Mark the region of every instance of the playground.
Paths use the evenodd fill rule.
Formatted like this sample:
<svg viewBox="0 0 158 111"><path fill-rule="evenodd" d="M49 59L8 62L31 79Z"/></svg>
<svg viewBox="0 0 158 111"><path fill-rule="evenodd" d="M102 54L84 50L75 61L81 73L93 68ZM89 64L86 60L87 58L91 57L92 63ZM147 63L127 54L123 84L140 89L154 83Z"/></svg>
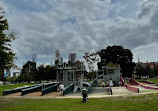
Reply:
<svg viewBox="0 0 158 111"><path fill-rule="evenodd" d="M64 99L54 98L34 98L36 99L31 98L27 98L23 97L19 98L18 97L14 98L10 97L0 97L0 111L43 111L102 111L100 110L107 111L157 111L158 109L158 103L157 105L158 97L158 93L154 93L156 94L149 94L141 95L137 96L137 95L130 96L112 97L110 96L106 98L90 98L88 103L82 103L80 98L68 98Z"/></svg>
<svg viewBox="0 0 158 111"><path fill-rule="evenodd" d="M120 78L120 82L122 82L120 86L108 87L110 86L103 87L98 83L96 82L100 79L95 78L86 88L88 92L88 97L91 98L102 98L107 97L126 96L131 96L147 94L158 93L158 88L157 84L149 81L140 81L138 82L133 79L130 79L126 84L122 78ZM25 85L22 87L18 87L18 84L16 88L11 89L3 90L3 97L8 98L48 98L82 98L82 95L81 90L77 91L74 91L75 87L74 88L74 84L71 84L67 87L65 87L62 94L61 93L59 89L59 85L61 85L57 82L50 82L52 83L48 83L29 85Z"/></svg>
<svg viewBox="0 0 158 111"><path fill-rule="evenodd" d="M72 110L79 111L88 111L86 110L94 111L99 110L112 111L110 110L124 111L128 110L131 111L136 110L143 111L148 110L153 111L157 111L158 109L158 103L157 105L158 97L158 92L157 88L158 88L157 84L149 81L140 81L138 82L133 79L129 79L129 81L125 83L123 79L121 77L120 80L122 82L120 86L116 86L110 87L109 86L103 87L99 84L96 82L100 79L95 78L90 84L87 88L89 100L90 101L86 103L82 103L82 96L81 91L74 92L74 84L71 84L67 87L65 87L62 96L58 88L59 84L58 82L45 83L39 84L24 84L23 86L19 84L13 85L9 85L5 87L0 85L0 89L7 88L3 90L3 95L1 91L1 93L0 100L0 111L27 111L31 109L31 110L36 111L36 110L41 111L68 111Z"/></svg>
<svg viewBox="0 0 158 111"><path fill-rule="evenodd" d="M86 110L94 111L98 110L111 111L138 111L136 110L143 111L158 111L158 85L156 81L152 82L148 80L136 80L132 78L124 78L120 77L119 68L109 68L105 67L104 73L98 76L90 82L85 82L83 79L83 73L79 70L74 70L71 68L60 69L58 73L58 82L52 82L36 84L18 84L14 85L0 86L0 94L3 96L0 96L0 111L29 111L27 110L38 111L66 111L88 111ZM82 103L82 90L83 88L87 91L89 100L90 101L86 103ZM61 85L66 86L61 91ZM111 70L108 73L107 69Z"/></svg>

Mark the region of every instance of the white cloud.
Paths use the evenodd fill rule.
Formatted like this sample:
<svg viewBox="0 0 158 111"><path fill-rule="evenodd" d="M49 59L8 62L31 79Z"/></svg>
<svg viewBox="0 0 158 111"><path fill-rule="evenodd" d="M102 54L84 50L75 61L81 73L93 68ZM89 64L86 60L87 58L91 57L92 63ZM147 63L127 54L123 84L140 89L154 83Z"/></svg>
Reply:
<svg viewBox="0 0 158 111"><path fill-rule="evenodd" d="M8 7L6 15L10 26L10 30L15 32L20 38L13 43L13 47L17 50L19 58L21 57L26 60L30 57L31 58L33 54L41 55L43 56L38 56L38 62L44 61L49 63L49 59L53 59L54 50L58 49L61 51L62 55L66 60L70 52L77 52L79 58L81 58L84 52L88 52L93 49L97 51L109 45L121 45L132 50L140 46L144 45L158 42L157 35L158 37L158 21L157 23L158 15L158 8L156 4L158 4L157 0L150 0L142 2L140 6L140 0L126 2L126 3L120 0L117 4L112 2L109 0L44 0L46 1L39 0L35 0L31 3L27 0L23 1L34 8L20 10L17 5L17 7L6 1L5 2L4 6ZM49 57L52 55L52 58ZM132 4L134 4L132 8ZM19 63L21 62L19 59ZM131 9L134 8L135 10Z"/></svg>

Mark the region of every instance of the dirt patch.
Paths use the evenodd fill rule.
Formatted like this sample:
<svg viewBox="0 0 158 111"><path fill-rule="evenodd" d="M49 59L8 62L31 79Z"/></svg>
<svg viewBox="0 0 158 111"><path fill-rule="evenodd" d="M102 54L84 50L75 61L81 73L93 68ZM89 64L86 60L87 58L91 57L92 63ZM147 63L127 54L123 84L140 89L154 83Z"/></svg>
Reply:
<svg viewBox="0 0 158 111"><path fill-rule="evenodd" d="M47 96L48 98L48 96L55 97L60 97L60 95L61 97L60 92L54 92L50 93L43 96Z"/></svg>
<svg viewBox="0 0 158 111"><path fill-rule="evenodd" d="M24 95L25 96L33 96L33 97L37 96L41 96L41 94L42 96L41 91L37 91L39 92L35 92Z"/></svg>
<svg viewBox="0 0 158 111"><path fill-rule="evenodd" d="M15 93L7 95L6 94L7 97L20 96L21 96L21 92L17 92L19 93Z"/></svg>

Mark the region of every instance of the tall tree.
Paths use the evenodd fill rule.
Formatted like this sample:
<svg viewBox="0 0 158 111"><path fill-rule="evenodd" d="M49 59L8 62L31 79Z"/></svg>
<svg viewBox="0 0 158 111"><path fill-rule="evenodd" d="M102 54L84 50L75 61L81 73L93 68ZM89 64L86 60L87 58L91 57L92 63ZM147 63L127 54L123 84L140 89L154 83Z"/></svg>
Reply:
<svg viewBox="0 0 158 111"><path fill-rule="evenodd" d="M21 77L23 81L28 82L33 81L36 74L37 73L36 64L35 62L28 61L23 67L21 76L23 77Z"/></svg>
<svg viewBox="0 0 158 111"><path fill-rule="evenodd" d="M101 71L102 67L103 66L104 66L111 62L114 64L120 64L122 75L124 77L131 77L134 70L135 64L133 61L132 63L133 55L129 49L125 49L121 46L117 46L113 45L115 46L108 46L107 49L102 49L99 53L100 58L101 56L101 62L98 62L98 67Z"/></svg>
<svg viewBox="0 0 158 111"><path fill-rule="evenodd" d="M94 72L95 68L95 62L96 64L99 60L99 56L97 51L96 53L92 52L94 53L84 53L86 54L82 57L84 58L86 63L88 67L88 71L90 72Z"/></svg>
<svg viewBox="0 0 158 111"><path fill-rule="evenodd" d="M142 75L143 77L146 73L145 67L144 69L141 65L142 64L138 64L136 67L136 73L139 77L140 79Z"/></svg>
<svg viewBox="0 0 158 111"><path fill-rule="evenodd" d="M45 79L44 71L45 73L44 69L45 71L44 65L41 65L37 67L37 75L36 73L35 80L37 81L41 81Z"/></svg>
<svg viewBox="0 0 158 111"><path fill-rule="evenodd" d="M1 7L0 5L0 80L3 80L4 78L4 69L9 69L13 64L14 59L13 61L13 59L15 55L11 49L11 46L10 42L15 39L15 35L13 34L14 33L8 34L5 32L9 29L7 19L4 18L4 12L2 8Z"/></svg>
<svg viewBox="0 0 158 111"><path fill-rule="evenodd" d="M35 80L37 81L48 80L55 80L56 78L56 68L52 66L48 65L45 67L43 66L45 65L41 65L37 67L37 72L35 76Z"/></svg>
<svg viewBox="0 0 158 111"><path fill-rule="evenodd" d="M158 76L158 65L156 64L154 68L154 76Z"/></svg>

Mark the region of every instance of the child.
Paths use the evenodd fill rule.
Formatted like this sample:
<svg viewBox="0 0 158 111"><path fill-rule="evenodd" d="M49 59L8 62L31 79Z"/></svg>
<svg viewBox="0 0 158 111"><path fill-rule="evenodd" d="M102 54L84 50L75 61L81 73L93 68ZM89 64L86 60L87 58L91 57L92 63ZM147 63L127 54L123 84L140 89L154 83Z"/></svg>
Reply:
<svg viewBox="0 0 158 111"><path fill-rule="evenodd" d="M86 88L82 89L82 94L83 98L82 102L88 102L88 94L86 89L84 89Z"/></svg>
<svg viewBox="0 0 158 111"><path fill-rule="evenodd" d="M102 81L102 86L105 87L105 83L106 82Z"/></svg>
<svg viewBox="0 0 158 111"><path fill-rule="evenodd" d="M64 85L61 83L59 86L60 91L60 95L63 95Z"/></svg>

